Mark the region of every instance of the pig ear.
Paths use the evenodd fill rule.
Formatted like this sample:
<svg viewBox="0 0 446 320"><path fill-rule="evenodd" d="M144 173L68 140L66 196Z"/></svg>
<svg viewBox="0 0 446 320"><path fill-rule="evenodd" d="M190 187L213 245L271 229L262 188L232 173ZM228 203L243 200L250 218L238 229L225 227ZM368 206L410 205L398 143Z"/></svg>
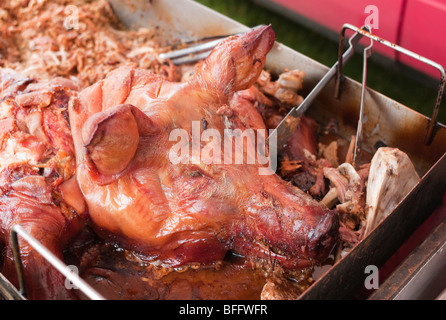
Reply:
<svg viewBox="0 0 446 320"><path fill-rule="evenodd" d="M109 108L105 111L97 113L88 118L82 129L82 138L84 143L86 160L89 165L90 169L96 170L98 174L109 177L121 173L129 164L136 152L139 144L140 136L146 134L151 122L150 118L134 106L127 104L123 104Z"/></svg>
<svg viewBox="0 0 446 320"><path fill-rule="evenodd" d="M266 56L273 46L275 42L275 34L271 27L263 25L254 28L247 32L239 36L229 37L218 44L204 61L196 77L201 81L207 84L216 85L227 94L237 91L247 89L254 84L264 66L266 60Z"/></svg>

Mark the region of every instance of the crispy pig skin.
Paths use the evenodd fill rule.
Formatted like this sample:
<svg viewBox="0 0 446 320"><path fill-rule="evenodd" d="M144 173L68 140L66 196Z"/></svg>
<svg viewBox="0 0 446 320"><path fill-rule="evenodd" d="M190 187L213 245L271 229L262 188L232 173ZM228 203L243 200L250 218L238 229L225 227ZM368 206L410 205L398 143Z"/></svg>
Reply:
<svg viewBox="0 0 446 320"><path fill-rule="evenodd" d="M240 36L230 37L215 48L192 79L185 83L173 83L145 70L123 67L112 72L103 80L80 92L80 104L70 108L70 120L76 152L77 178L87 204L89 215L98 233L118 240L124 245L140 252L160 259L170 266L178 266L190 262L210 263L224 258L228 251L233 251L255 261L270 261L289 269L307 267L326 258L337 238L338 222L337 215L276 175L259 175L259 164L207 164L202 161L189 161L173 164L169 157L169 152L177 141L170 141L169 134L175 129L182 129L191 134L193 120L201 124L201 130L212 128L224 136L224 129L264 129L265 125L254 106L245 95L235 93L251 88L264 66L266 55L273 45L275 37L271 26L260 26Z"/></svg>

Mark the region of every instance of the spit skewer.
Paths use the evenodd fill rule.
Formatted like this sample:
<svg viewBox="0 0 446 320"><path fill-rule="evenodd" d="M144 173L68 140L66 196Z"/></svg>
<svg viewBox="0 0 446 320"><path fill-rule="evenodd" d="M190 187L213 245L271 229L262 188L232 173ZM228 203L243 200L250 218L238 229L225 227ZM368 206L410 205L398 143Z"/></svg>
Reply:
<svg viewBox="0 0 446 320"><path fill-rule="evenodd" d="M20 225L16 224L11 230L10 234L12 243L12 247L20 289L20 294L24 297L26 297L26 289L19 247L18 236L19 235L25 240L55 268L67 278L67 280L72 281L73 286L79 289L89 298L93 300L103 300L105 299L88 284L76 274L71 271L67 265L66 265L58 258L37 240L33 237Z"/></svg>
<svg viewBox="0 0 446 320"><path fill-rule="evenodd" d="M212 49L225 37L224 37L200 44L164 53L160 53L159 56L162 59L170 59L174 65L178 65L192 63L198 61L207 57Z"/></svg>
<svg viewBox="0 0 446 320"><path fill-rule="evenodd" d="M239 34L228 34L219 36L207 37L196 40L183 43L183 45L186 47L159 54L159 58L165 60L169 59L172 63L176 65L180 65L192 63L205 59L209 55L212 50L219 42L228 37L233 36Z"/></svg>

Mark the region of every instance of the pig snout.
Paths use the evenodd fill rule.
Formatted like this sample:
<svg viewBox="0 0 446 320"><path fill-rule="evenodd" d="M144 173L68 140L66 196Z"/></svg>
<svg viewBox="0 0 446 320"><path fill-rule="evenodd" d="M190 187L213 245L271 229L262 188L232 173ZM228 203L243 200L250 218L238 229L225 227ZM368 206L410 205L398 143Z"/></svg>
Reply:
<svg viewBox="0 0 446 320"><path fill-rule="evenodd" d="M246 198L246 202L240 204L240 208L245 208L243 213L244 219L244 225L237 225L234 233L241 236L235 241L232 250L247 257L251 256L276 263L289 269L302 268L321 262L329 255L337 240L339 223L337 214L316 202L300 190L288 184L276 176L264 176L248 187L254 191Z"/></svg>

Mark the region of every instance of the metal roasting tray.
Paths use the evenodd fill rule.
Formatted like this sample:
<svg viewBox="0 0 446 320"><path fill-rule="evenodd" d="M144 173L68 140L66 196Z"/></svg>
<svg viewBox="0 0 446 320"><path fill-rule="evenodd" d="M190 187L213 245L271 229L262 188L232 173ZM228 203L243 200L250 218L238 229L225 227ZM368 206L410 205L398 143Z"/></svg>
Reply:
<svg viewBox="0 0 446 320"><path fill-rule="evenodd" d="M384 220L362 241L339 261L319 277L316 281L300 298L305 299L350 299L363 287L367 274L365 270L368 265L380 267L429 216L439 206L446 191L446 126L439 123L431 123L431 119L369 88L365 94L365 103L362 145L363 150L374 152L377 146L385 145L401 149L408 154L422 179L398 205L388 217ZM141 27L156 27L160 40L169 43L179 40L191 40L204 37L243 32L249 28L196 2L189 0L109 0L117 16L128 28ZM348 140L355 134L358 121L362 85L347 77L343 77L341 95L334 99L335 87L335 79L329 82L319 94L313 103L307 114L323 126L334 117L339 123L340 135ZM329 69L325 66L308 57L277 42L267 58L266 68L276 73L289 69L299 69L305 71L303 95L305 96L323 77ZM433 137L429 144L424 143L430 126L433 130Z"/></svg>
<svg viewBox="0 0 446 320"><path fill-rule="evenodd" d="M445 217L420 245L416 247L385 281L376 292L371 295L369 299L374 300L446 300L446 262L446 214L445 210L442 216Z"/></svg>

